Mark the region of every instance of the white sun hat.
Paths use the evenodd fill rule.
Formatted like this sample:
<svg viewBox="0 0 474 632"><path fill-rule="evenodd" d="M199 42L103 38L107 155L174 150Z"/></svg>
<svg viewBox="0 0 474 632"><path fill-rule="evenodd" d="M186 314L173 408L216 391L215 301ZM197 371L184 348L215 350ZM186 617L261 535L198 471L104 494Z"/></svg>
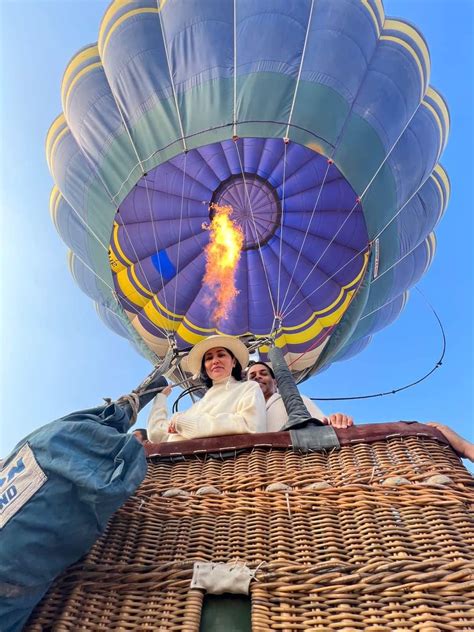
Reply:
<svg viewBox="0 0 474 632"><path fill-rule="evenodd" d="M193 347L188 355L183 362L183 368L194 375L200 374L202 359L205 353L212 348L221 347L228 349L240 363L243 370L247 367L249 360L249 353L245 345L236 337L224 335L212 335L199 342Z"/></svg>

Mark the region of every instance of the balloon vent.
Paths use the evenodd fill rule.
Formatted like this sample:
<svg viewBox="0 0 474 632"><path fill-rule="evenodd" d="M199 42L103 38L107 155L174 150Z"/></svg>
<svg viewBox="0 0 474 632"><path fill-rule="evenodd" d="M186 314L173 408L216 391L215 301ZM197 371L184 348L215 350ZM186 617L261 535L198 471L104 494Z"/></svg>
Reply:
<svg viewBox="0 0 474 632"><path fill-rule="evenodd" d="M244 238L243 245L243 250L257 249L270 240L280 222L281 212L280 200L276 191L269 182L255 174L242 174L232 176L222 183L213 194L212 203L220 207L231 207L233 211L232 218L236 225L240 227ZM214 211L211 203L210 212L210 219L213 219Z"/></svg>

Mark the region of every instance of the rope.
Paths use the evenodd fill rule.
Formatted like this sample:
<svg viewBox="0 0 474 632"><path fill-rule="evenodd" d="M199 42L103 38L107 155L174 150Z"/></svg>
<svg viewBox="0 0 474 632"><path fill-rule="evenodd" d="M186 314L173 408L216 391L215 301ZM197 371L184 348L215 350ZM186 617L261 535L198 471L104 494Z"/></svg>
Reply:
<svg viewBox="0 0 474 632"><path fill-rule="evenodd" d="M160 257L158 255L159 250L158 245L155 226L152 209L150 196L147 179L146 178L147 173L144 173L142 178L145 184L146 194L152 229L157 257L162 289L165 308L169 311L168 303L165 288L165 286ZM151 292L154 294L151 288L151 286L147 279L147 282ZM140 267L142 270L143 274L145 274L141 264L140 261ZM170 334L174 331L170 328ZM173 313L175 314L175 310ZM128 238L128 232L127 235Z"/></svg>
<svg viewBox="0 0 474 632"><path fill-rule="evenodd" d="M180 113L176 90L175 87L171 67L171 65L165 32L159 5L157 0L158 14L162 35L162 37L168 68L172 90L174 101L178 119L181 134L181 138L183 145L183 150L187 153L186 139Z"/></svg>
<svg viewBox="0 0 474 632"><path fill-rule="evenodd" d="M392 217L374 237L370 242L374 243L400 214L403 210L417 194L431 175L432 174L428 174L425 179L421 182L419 186L395 213ZM345 266L354 261L357 257L365 252L366 248L360 250L348 261L322 283L319 287L314 290L294 307L290 312L287 312L283 315L288 316L292 313L327 282L343 270ZM415 250L418 244L402 257L395 262L386 270L378 274L377 278L382 277L387 272L394 267ZM313 272L315 267L319 262L327 249L326 249L305 278L301 286L305 283L309 275ZM349 217L348 216L340 228L341 229ZM357 204L353 207L352 212L357 205ZM292 301L287 306L288 309ZM337 236L336 232L333 239Z"/></svg>
<svg viewBox="0 0 474 632"><path fill-rule="evenodd" d="M406 124L398 136L387 154L368 183L360 196L358 196L354 205L333 237L307 275L299 287L300 290L314 271L321 260L357 207L359 205L396 146L410 124L418 109L417 107L409 118ZM339 146L339 142L345 129L361 88L363 82L361 82L358 89L334 146L331 156L328 162L328 169L334 160ZM284 309L288 310L298 294L296 292ZM282 318L291 314L294 310L290 312L284 311ZM321 191L324 186L328 171L327 169L325 177L321 186ZM369 67L376 50L375 48L367 67ZM308 297L300 301L296 307L300 306ZM372 239L373 242L381 233ZM359 254L365 251L365 247L364 249ZM395 215L391 222L397 216ZM417 190L421 187L425 180Z"/></svg>
<svg viewBox="0 0 474 632"><path fill-rule="evenodd" d="M182 227L183 217L184 195L184 191L186 175L187 153L184 153L184 161L183 170L182 187L181 196L180 215L178 235L177 256L176 272L175 279L176 277L174 297L173 312L175 315L176 313L177 293L178 283L177 281L179 273L180 263L180 251L181 241Z"/></svg>
<svg viewBox="0 0 474 632"><path fill-rule="evenodd" d="M248 191L243 165L239 150L237 141L233 144L235 145L240 167L244 185L245 192L249 206L253 224L258 247L258 251L260 256L268 291L271 304L274 316L276 316L275 307L272 294L269 280L263 256L262 248L261 248L259 236L257 230L254 216L250 198Z"/></svg>
<svg viewBox="0 0 474 632"><path fill-rule="evenodd" d="M139 399L146 395L155 394L163 391L168 386L156 386L150 389L150 385L158 378L164 375L169 369L173 361L177 358L178 352L170 346L160 365L156 366L152 370L139 385L128 394L123 395L116 400L117 405L129 405L131 409L130 426L135 423L138 413L143 406L146 405L147 401L141 402ZM109 404L110 400L106 399ZM173 385L177 386L178 384Z"/></svg>
<svg viewBox="0 0 474 632"><path fill-rule="evenodd" d="M234 55L233 74L233 138L237 137L237 28L236 23L237 15L236 0L234 0L233 5L233 51Z"/></svg>
<svg viewBox="0 0 474 632"><path fill-rule="evenodd" d="M96 271L92 269L86 261L76 253L74 253L74 256L100 281L111 291L111 293L115 300L117 305L121 308L123 307L117 297L116 290L108 284L106 280L101 277ZM142 317L167 338L167 331L162 329L157 325L142 311ZM135 311L136 307L127 297L123 296L122 299Z"/></svg>
<svg viewBox="0 0 474 632"><path fill-rule="evenodd" d="M192 133L185 136L185 140L187 140L195 138L210 131L214 131L221 130L228 127L232 127L232 121L220 125L212 126ZM182 139L177 140L174 140L153 151L150 155L144 158L144 162L148 162L162 152L168 149ZM136 165L134 165L125 180L120 185L115 195L109 194L114 206L117 206L116 199L120 197L121 192L125 185L129 180L135 169ZM286 125L287 121L262 120L252 119L246 121L246 124L251 124L270 123L279 126ZM302 131L318 141L324 140L324 139L310 130L300 125L291 124L291 127ZM325 142L332 147L332 145L326 141Z"/></svg>
<svg viewBox="0 0 474 632"><path fill-rule="evenodd" d="M108 255L108 248L102 241L92 228L87 222L79 213L71 203L63 196L65 200L87 230L93 236L106 252ZM63 195L62 193L61 191L61 195Z"/></svg>
<svg viewBox="0 0 474 632"><path fill-rule="evenodd" d="M124 128L141 170L142 176L146 176L140 156L126 121L120 105L112 89L110 91ZM127 236L127 238L133 250L134 256L146 283L151 294L153 294L150 283L141 262L138 257L137 253L132 240L131 241L125 222L122 225ZM145 177L145 185L147 192L148 205L149 209L156 250L158 250L156 235L152 215L151 202L149 197L148 186ZM101 175L99 171L96 171L114 207L118 206L115 199ZM120 209L118 207L116 212L120 213ZM120 189L123 187L124 183L122 183ZM104 74L107 76L104 67Z"/></svg>
<svg viewBox="0 0 474 632"><path fill-rule="evenodd" d="M433 367L421 377L410 383L400 387L377 393L353 396L337 397L310 397L311 400L316 401L339 401L358 400L376 398L395 394L413 387L424 381L434 373L442 365L446 351L447 343L445 331L441 320L435 309L421 290L417 287L413 288L421 295L432 312L438 324L441 333L442 341L442 347L440 355Z"/></svg>
<svg viewBox="0 0 474 632"><path fill-rule="evenodd" d="M109 289L116 305L122 308L119 300L118 300L115 288L111 287L104 278L97 274L81 256L74 252L74 256L102 283ZM82 217L71 203L67 200L66 200L73 211L87 230L97 241L108 254L108 248L102 241L91 227ZM144 318L149 321L150 324L155 327L166 337L167 333L154 323L143 313ZM135 309L135 305L125 297L122 298L126 301L131 308ZM114 311L109 308L106 304L102 305L113 314L116 315Z"/></svg>
<svg viewBox="0 0 474 632"><path fill-rule="evenodd" d="M134 424L141 409L142 405L140 401L140 397L151 394L156 394L163 391L165 387L159 387L148 389L143 389L139 387L129 393L121 396L114 402L118 405L121 406L128 404L132 410L132 414L130 418L130 427ZM111 400L104 398L107 403L111 403ZM155 371L151 375L155 376Z"/></svg>
<svg viewBox="0 0 474 632"><path fill-rule="evenodd" d="M361 321L387 306L388 305L392 303L392 302L396 299L392 298L388 300L382 305L383 306L378 307L367 313L362 316L361 315L360 321ZM405 290L404 295L406 291Z"/></svg>
<svg viewBox="0 0 474 632"><path fill-rule="evenodd" d="M373 241L379 238L380 236L400 214L403 210L409 203L418 193L427 180L431 177L430 173L423 181L418 188L408 199L385 225L374 238ZM414 251L420 244L418 243L408 252L404 256L400 258L396 261L388 268L379 274L377 275L377 279L381 277L397 265Z"/></svg>
<svg viewBox="0 0 474 632"><path fill-rule="evenodd" d="M137 148L125 119L122 109L112 90L111 92L115 104L128 138L141 170L146 192L147 201L156 252L159 251L157 238L151 203L149 187L146 178L147 174L145 170ZM132 249L137 264L142 274L149 291L153 298L154 294L148 278L125 223L120 226L122 226ZM160 15L160 22L172 87L183 139L184 148L186 152L186 145L184 141L184 135L171 72L163 27ZM70 206L89 231L97 240L108 254L108 248L95 233L89 225L77 212L71 204ZM142 311L142 315L159 331L169 340L169 334L173 334L173 328L167 328L163 329L154 323ZM168 305L160 258L158 256L158 263L165 307L169 312ZM101 175L99 171L97 173L113 205L117 206L115 199ZM111 289L115 297L115 291L94 271L90 268L82 258L78 257L86 267L110 289ZM135 309L135 305L125 298L126 302ZM124 187L125 181L120 185L119 192ZM182 198L184 191L184 175L183 178L183 189ZM116 210L120 214L120 208ZM116 299L119 306L120 302ZM86 158L90 162L86 154ZM133 168L129 175L133 172Z"/></svg>
<svg viewBox="0 0 474 632"><path fill-rule="evenodd" d="M202 387L200 386L191 386L186 389L178 396L173 405L172 409L172 413L178 412L179 408L179 403L181 399L188 395L191 395L191 393L196 392L202 389Z"/></svg>
<svg viewBox="0 0 474 632"><path fill-rule="evenodd" d="M299 85L300 81L307 44L312 17L314 5L314 0L312 0L310 9L303 48L299 68L291 107L286 131L285 138L289 138L289 129L290 127L294 109Z"/></svg>
<svg viewBox="0 0 474 632"><path fill-rule="evenodd" d="M298 266L311 224L313 220L315 212L319 202L323 189L325 185L328 173L332 162L328 160L325 174L324 175L323 180L319 188L319 191L314 205L312 211L310 219L307 225L302 243L298 251L298 256L291 275L282 303L282 311L284 311L283 307L288 295L296 270ZM305 281L309 278L307 276L301 285L300 289ZM324 254L323 254L315 265L317 265ZM288 305L288 307L291 303L291 300ZM283 312L282 318L285 314Z"/></svg>
<svg viewBox="0 0 474 632"><path fill-rule="evenodd" d="M286 312L284 315L285 317L291 315L301 305L309 298L315 293L321 289L325 284L334 278L334 277L359 256L365 252L366 248L365 248L357 252L354 256L345 263L337 270L330 276L325 279L320 285L313 290L289 312Z"/></svg>
<svg viewBox="0 0 474 632"><path fill-rule="evenodd" d="M187 386L187 388L193 386L191 378L186 377L185 373L181 367L181 363L180 362L177 366L177 371L181 379L181 383ZM195 400L191 394L191 398L194 404Z"/></svg>
<svg viewBox="0 0 474 632"><path fill-rule="evenodd" d="M279 253L277 285L277 311L279 314L280 308L280 300L281 278L282 254L284 224L285 193L286 185L287 150L288 143L284 140L284 157L283 172L282 195L281 205L280 228L280 236Z"/></svg>
<svg viewBox="0 0 474 632"><path fill-rule="evenodd" d="M214 131L221 130L228 127L232 127L233 123L229 122L214 126L210 126L206 128L192 133L185 136L185 140L187 140L195 138L210 131ZM162 152L168 149L182 139L174 140L153 151L148 157L144 158L144 162L148 162ZM300 125L291 124L291 127L302 131L318 141L324 141L328 146L333 147L330 143L312 131ZM129 180L136 166L136 164L129 173L125 181L121 183L115 195L110 195L114 205L117 206L115 199L119 198L122 190L125 185ZM246 121L246 124L253 124L270 123L278 126L287 125L287 121L262 120L252 119Z"/></svg>
<svg viewBox="0 0 474 632"><path fill-rule="evenodd" d="M132 413L129 420L130 426L134 425L137 419L138 414L140 407L139 395L135 392L132 391L130 394L124 395L119 398L116 402L117 406L118 405L128 404L130 406Z"/></svg>

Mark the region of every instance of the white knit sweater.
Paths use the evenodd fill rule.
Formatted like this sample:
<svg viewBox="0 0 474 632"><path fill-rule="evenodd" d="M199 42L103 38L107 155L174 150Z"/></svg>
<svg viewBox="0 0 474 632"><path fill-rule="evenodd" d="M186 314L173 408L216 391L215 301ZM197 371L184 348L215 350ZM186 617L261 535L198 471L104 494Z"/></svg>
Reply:
<svg viewBox="0 0 474 632"><path fill-rule="evenodd" d="M178 441L197 438L226 435L265 432L266 424L265 401L259 385L255 382L247 381L240 382L231 377L221 381L214 382L212 387L206 392L202 399L195 403L186 411L174 414L169 420L167 414L166 396L159 394L154 399L148 422L148 437L150 441L157 443L167 441ZM172 420L175 424L177 433L168 434L168 426Z"/></svg>
<svg viewBox="0 0 474 632"><path fill-rule="evenodd" d="M274 393L266 402L267 428L267 432L277 432L285 425L288 420L288 415L282 398L279 393ZM306 406L311 416L320 420L324 419L325 415L314 402L304 395L301 395L303 402Z"/></svg>

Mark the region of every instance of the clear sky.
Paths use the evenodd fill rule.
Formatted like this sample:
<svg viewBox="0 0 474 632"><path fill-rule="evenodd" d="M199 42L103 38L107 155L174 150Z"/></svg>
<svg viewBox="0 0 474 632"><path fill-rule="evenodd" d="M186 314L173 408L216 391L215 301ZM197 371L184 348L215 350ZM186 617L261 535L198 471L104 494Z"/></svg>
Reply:
<svg viewBox="0 0 474 632"><path fill-rule="evenodd" d="M2 408L0 455L5 455L20 439L36 427L74 410L97 405L104 396L116 397L134 387L151 370L147 362L139 356L126 341L109 331L97 316L90 300L78 289L68 271L65 246L57 234L49 217L48 203L52 182L44 155L44 139L50 124L60 111L60 81L67 62L80 47L96 41L99 23L108 3L101 0L0 0L1 224L1 341L2 345L1 382ZM326 412L341 410L353 414L358 423L398 420L440 420L474 441L473 402L474 381L473 292L473 139L474 67L473 42L474 4L471 0L385 0L386 14L407 19L420 28L429 43L432 63L431 83L446 97L451 115L451 135L442 160L452 183L452 197L445 216L437 229L438 249L432 267L419 286L439 314L447 335L447 351L443 364L428 381L401 393L371 400L319 403ZM424 299L414 291L406 309L395 324L376 335L369 348L352 360L331 366L330 370L304 384L306 394L322 397L356 395L390 390L415 380L434 366L443 347L438 325ZM146 410L137 425L146 425Z"/></svg>

